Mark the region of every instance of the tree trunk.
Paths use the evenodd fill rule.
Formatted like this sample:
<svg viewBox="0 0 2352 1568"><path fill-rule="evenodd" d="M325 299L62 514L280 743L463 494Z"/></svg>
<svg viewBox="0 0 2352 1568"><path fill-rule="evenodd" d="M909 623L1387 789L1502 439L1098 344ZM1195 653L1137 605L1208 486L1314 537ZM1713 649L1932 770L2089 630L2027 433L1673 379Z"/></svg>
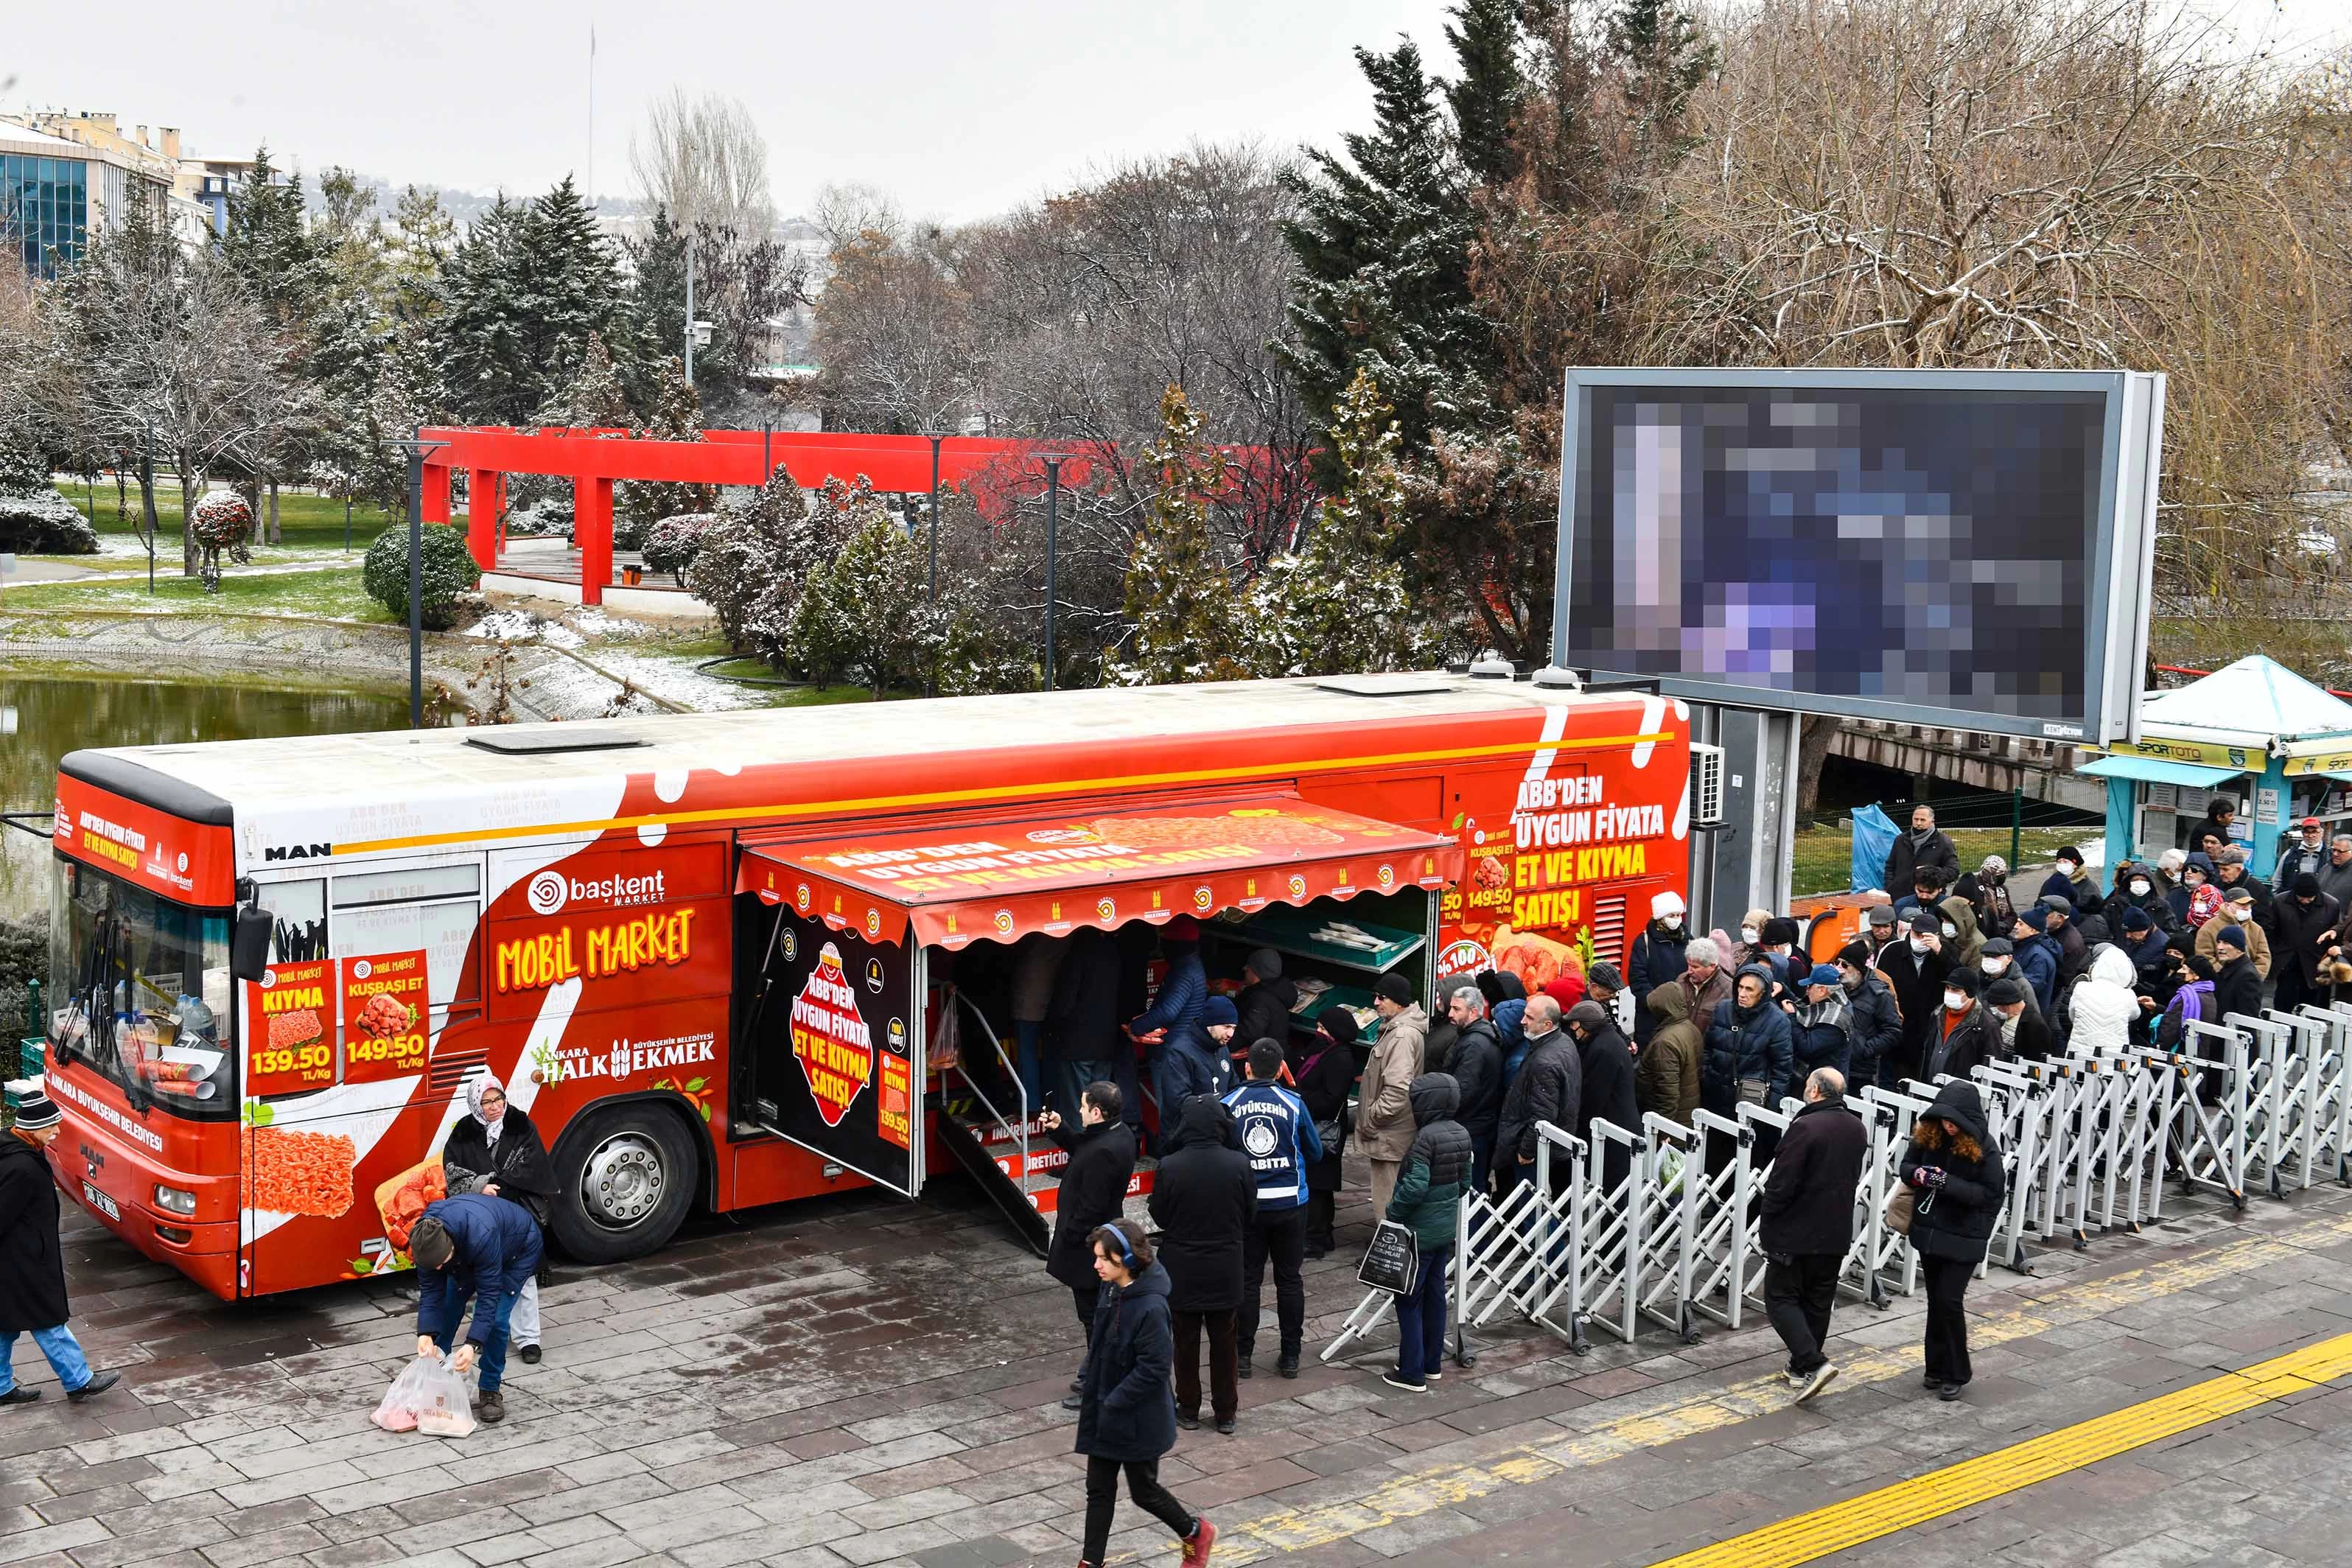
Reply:
<svg viewBox="0 0 2352 1568"><path fill-rule="evenodd" d="M1818 813L1821 775L1839 721L1834 718L1808 714L1801 719L1800 743L1797 811L1801 817L1809 817Z"/></svg>
<svg viewBox="0 0 2352 1568"><path fill-rule="evenodd" d="M127 505L127 476L119 457L115 470L118 488L118 502L117 521L120 526L126 521ZM141 529L142 535L144 531L144 514L142 510ZM145 490L142 485L142 499L145 499Z"/></svg>
<svg viewBox="0 0 2352 1568"><path fill-rule="evenodd" d="M268 480L268 542L272 545L282 544L278 499L278 483L274 476Z"/></svg>
<svg viewBox="0 0 2352 1568"><path fill-rule="evenodd" d="M183 575L193 578L199 575L198 546L192 528L192 513L200 496L204 478L194 471L188 455L184 452L177 455L175 471L180 480L182 499L181 537L184 559Z"/></svg>

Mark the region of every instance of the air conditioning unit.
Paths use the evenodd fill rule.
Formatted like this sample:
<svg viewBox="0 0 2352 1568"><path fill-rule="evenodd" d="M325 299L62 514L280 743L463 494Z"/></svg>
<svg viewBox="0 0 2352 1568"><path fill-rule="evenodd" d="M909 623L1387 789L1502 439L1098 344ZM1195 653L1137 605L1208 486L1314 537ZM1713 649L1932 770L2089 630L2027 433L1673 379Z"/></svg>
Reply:
<svg viewBox="0 0 2352 1568"><path fill-rule="evenodd" d="M1691 826L1696 828L1722 826L1724 823L1725 752L1720 746L1693 742L1690 747L1690 776Z"/></svg>

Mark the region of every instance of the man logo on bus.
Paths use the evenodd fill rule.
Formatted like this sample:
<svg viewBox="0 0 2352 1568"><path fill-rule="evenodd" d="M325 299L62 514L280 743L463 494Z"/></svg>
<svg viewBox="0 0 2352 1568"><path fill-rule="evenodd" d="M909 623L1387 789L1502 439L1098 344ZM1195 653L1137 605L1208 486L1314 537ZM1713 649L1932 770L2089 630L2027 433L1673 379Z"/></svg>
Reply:
<svg viewBox="0 0 2352 1568"><path fill-rule="evenodd" d="M568 896L568 881L561 872L550 869L541 871L531 878L527 887L527 902L533 911L542 916L554 914L564 906Z"/></svg>
<svg viewBox="0 0 2352 1568"><path fill-rule="evenodd" d="M1306 884L1303 876L1292 873L1288 879L1287 885L1291 898L1295 900L1304 898L1306 891Z"/></svg>

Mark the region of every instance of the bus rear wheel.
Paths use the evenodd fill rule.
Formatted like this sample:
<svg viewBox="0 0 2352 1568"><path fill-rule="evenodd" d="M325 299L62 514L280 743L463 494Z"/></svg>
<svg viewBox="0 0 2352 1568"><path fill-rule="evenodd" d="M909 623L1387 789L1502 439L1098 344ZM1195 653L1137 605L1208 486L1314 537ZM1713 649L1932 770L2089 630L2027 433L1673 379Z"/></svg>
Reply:
<svg viewBox="0 0 2352 1568"><path fill-rule="evenodd" d="M699 1184L698 1152L677 1115L658 1104L627 1104L595 1110L568 1130L559 1143L556 1163L562 1187L550 1221L556 1243L572 1258L593 1265L643 1257L662 1246L678 1230Z"/></svg>

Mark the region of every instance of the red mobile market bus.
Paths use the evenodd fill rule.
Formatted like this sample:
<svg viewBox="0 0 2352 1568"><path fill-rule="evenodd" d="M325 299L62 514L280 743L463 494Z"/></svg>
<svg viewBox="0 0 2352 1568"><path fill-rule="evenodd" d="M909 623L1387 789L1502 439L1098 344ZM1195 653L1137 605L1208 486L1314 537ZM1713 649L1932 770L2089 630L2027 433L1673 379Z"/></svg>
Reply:
<svg viewBox="0 0 2352 1568"><path fill-rule="evenodd" d="M1542 983L1625 950L1656 891L1684 888L1691 808L1686 711L1644 690L1578 691L1443 674L1227 684L73 752L59 764L47 1079L68 1121L49 1156L61 1186L120 1237L230 1299L405 1268L408 1225L442 1187L437 1153L478 1076L495 1074L544 1136L562 1185L550 1230L570 1256L601 1263L658 1247L696 1204L724 1211L875 1183L912 1195L933 1167L969 1169L1033 1230L1048 1159L1028 1152L1034 1114L990 1043L1014 1031L988 985L1017 942L1104 929L1143 965L1157 926L1195 916L1212 975L1232 975L1250 950L1275 948L1301 992L1295 1026L1328 1006L1363 1007L1380 973L1402 973L1427 1004L1442 978L1498 966ZM962 1070L927 1071L943 1012L962 1016Z"/></svg>

